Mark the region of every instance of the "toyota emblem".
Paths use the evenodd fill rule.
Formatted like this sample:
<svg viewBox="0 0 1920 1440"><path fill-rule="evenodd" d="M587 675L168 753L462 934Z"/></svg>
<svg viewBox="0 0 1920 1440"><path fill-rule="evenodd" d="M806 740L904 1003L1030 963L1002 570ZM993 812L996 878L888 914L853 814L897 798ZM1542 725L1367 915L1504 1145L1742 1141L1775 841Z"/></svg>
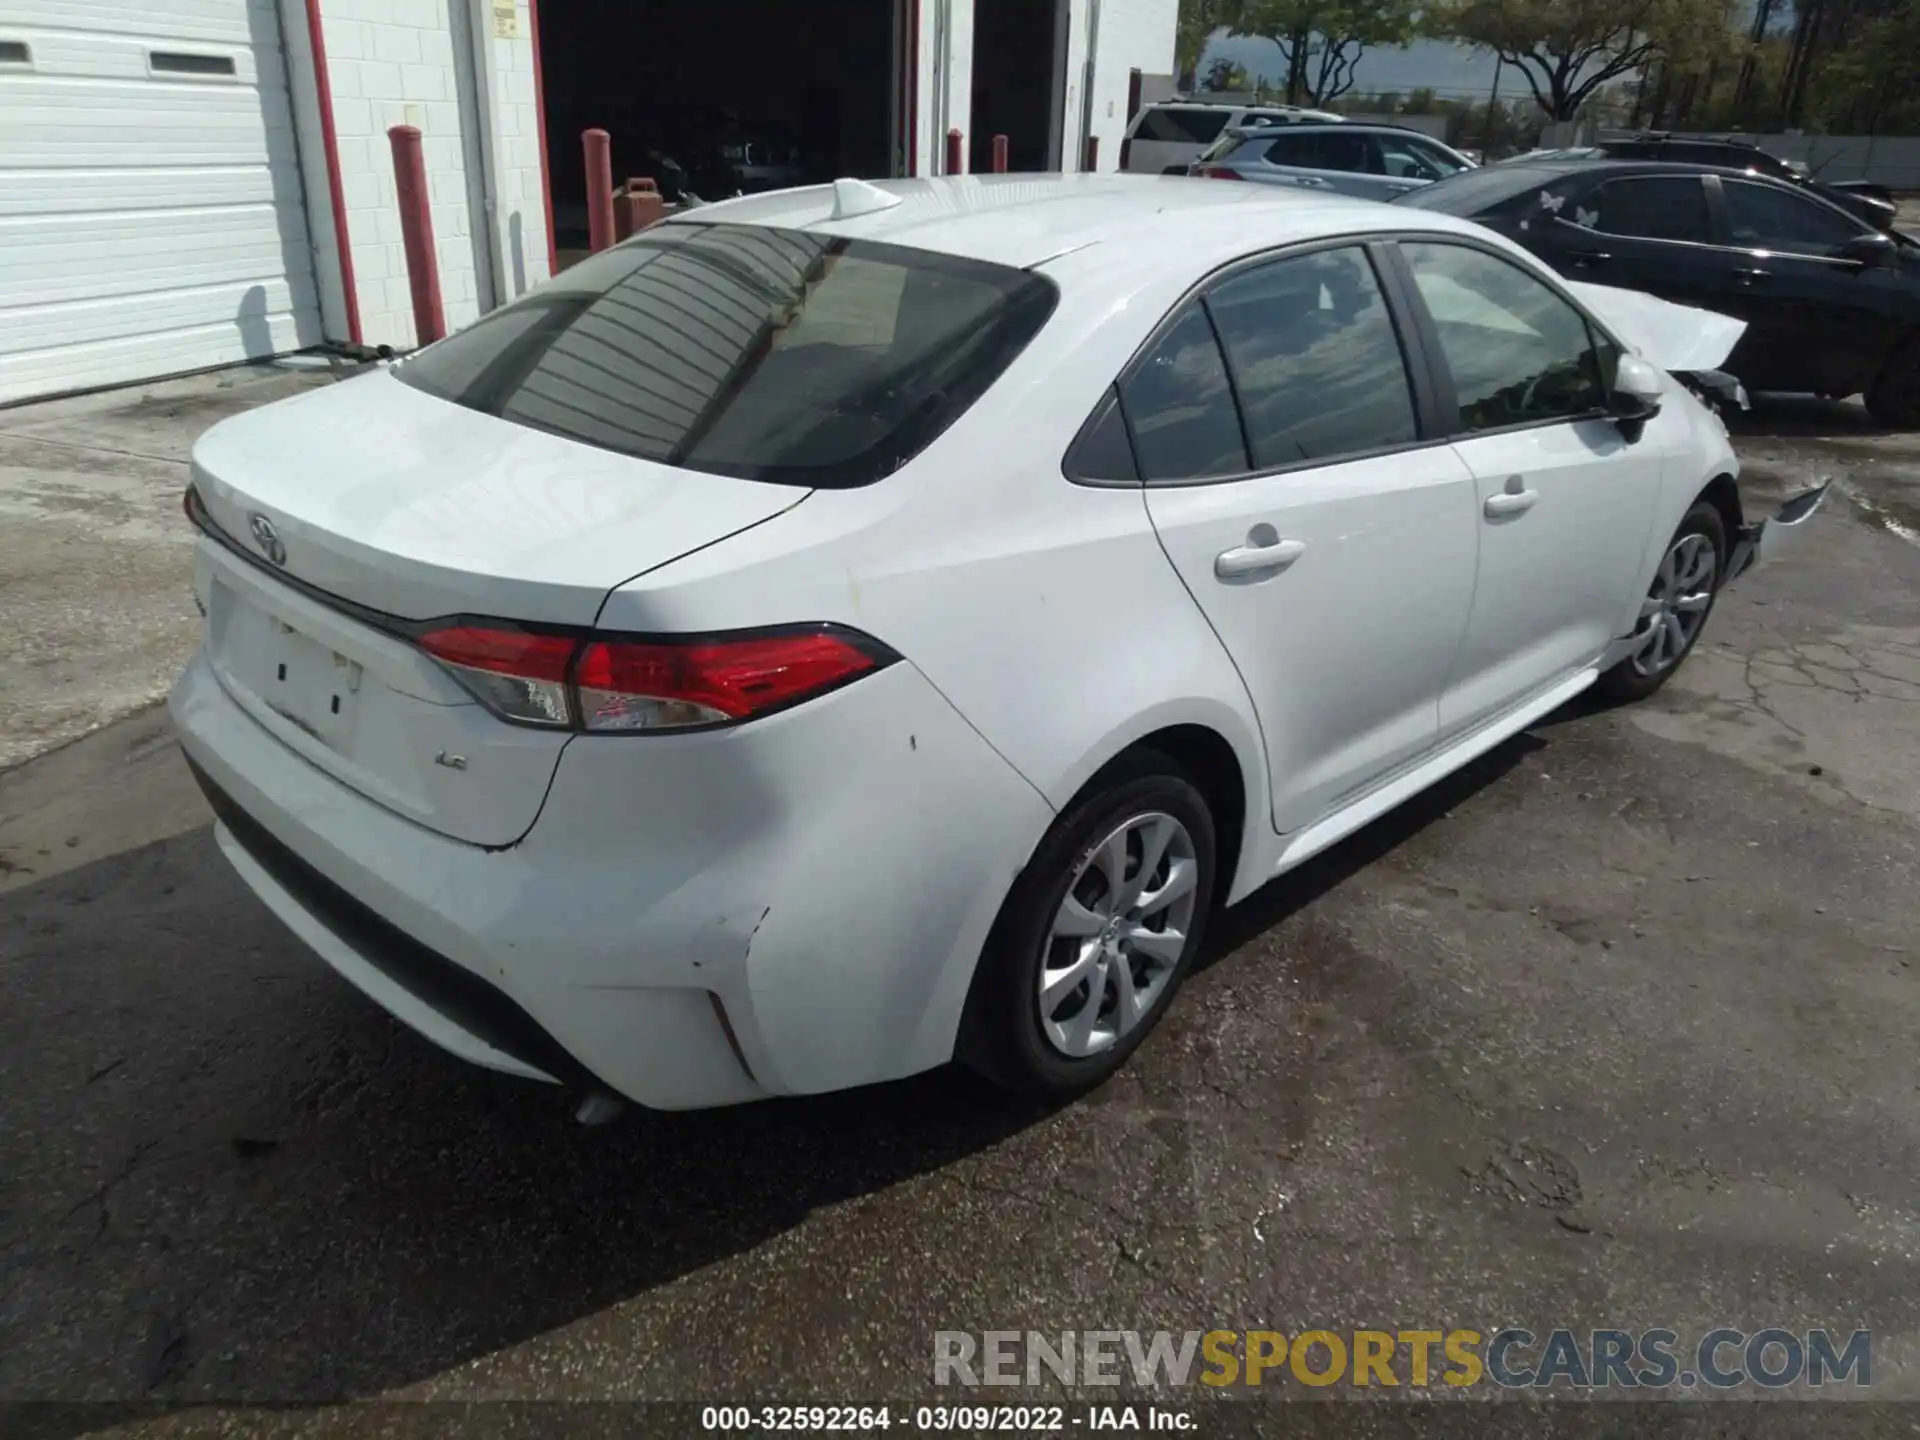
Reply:
<svg viewBox="0 0 1920 1440"><path fill-rule="evenodd" d="M250 529L255 542L271 562L277 566L285 566L287 555L285 547L272 523L265 515L258 512L251 512L248 517Z"/></svg>

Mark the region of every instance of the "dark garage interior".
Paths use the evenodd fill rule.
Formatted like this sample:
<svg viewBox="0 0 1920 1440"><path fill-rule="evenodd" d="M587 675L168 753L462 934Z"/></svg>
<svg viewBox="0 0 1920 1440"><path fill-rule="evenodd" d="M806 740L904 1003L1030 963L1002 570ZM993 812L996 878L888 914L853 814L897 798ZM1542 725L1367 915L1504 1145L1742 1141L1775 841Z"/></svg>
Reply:
<svg viewBox="0 0 1920 1440"><path fill-rule="evenodd" d="M973 134L968 138L969 168L978 174L991 168L991 139L996 134L1007 135L1010 171L1047 171L1061 169L1049 118L1058 111L1053 97L1061 80L1056 32L1066 17L1066 6L1044 0L975 0L971 108Z"/></svg>
<svg viewBox="0 0 1920 1440"><path fill-rule="evenodd" d="M896 0L833 0L830 4L798 5L786 0L541 0L537 22L556 240L561 251L585 247L587 230L582 132L596 125L610 132L614 184L631 176L652 175L671 201L687 190L705 200L849 175L872 178L894 174Z"/></svg>

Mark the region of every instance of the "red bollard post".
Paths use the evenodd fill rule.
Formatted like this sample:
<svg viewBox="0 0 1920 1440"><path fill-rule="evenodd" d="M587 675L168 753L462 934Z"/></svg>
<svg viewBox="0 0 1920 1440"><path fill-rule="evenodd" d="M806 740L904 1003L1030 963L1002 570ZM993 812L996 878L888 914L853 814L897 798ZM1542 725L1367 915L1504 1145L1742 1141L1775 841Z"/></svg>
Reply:
<svg viewBox="0 0 1920 1440"><path fill-rule="evenodd" d="M996 134L992 139L992 173L1006 173L1008 169L1009 138L1004 134Z"/></svg>
<svg viewBox="0 0 1920 1440"><path fill-rule="evenodd" d="M403 237L403 247L411 291L417 343L424 346L443 337L446 332L420 130L407 124L389 129Z"/></svg>
<svg viewBox="0 0 1920 1440"><path fill-rule="evenodd" d="M946 164L945 173L949 175L959 175L965 173L962 132L957 128L950 128L946 137Z"/></svg>
<svg viewBox="0 0 1920 1440"><path fill-rule="evenodd" d="M596 253L614 244L615 234L610 149L610 137L607 131L597 127L586 130L583 135L589 228L589 248Z"/></svg>
<svg viewBox="0 0 1920 1440"><path fill-rule="evenodd" d="M1099 139L1097 135L1088 136L1086 141L1084 170L1089 173L1097 171L1098 167Z"/></svg>

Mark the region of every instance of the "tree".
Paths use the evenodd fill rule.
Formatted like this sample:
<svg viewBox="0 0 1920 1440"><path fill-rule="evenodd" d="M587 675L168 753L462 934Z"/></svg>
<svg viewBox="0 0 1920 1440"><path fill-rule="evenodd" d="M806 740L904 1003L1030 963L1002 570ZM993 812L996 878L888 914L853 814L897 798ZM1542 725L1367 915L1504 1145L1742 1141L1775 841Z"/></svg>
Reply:
<svg viewBox="0 0 1920 1440"><path fill-rule="evenodd" d="M1590 96L1617 78L1643 71L1656 57L1683 73L1729 43L1725 0L1434 0L1424 15L1425 32L1489 49L1522 74L1542 110L1552 120L1573 120Z"/></svg>
<svg viewBox="0 0 1920 1440"><path fill-rule="evenodd" d="M1175 65L1178 85L1184 90L1193 90L1196 72L1210 38L1227 23L1231 0L1179 0L1176 27Z"/></svg>
<svg viewBox="0 0 1920 1440"><path fill-rule="evenodd" d="M1416 28L1416 0L1240 0L1231 7L1227 23L1233 34L1268 38L1281 50L1285 63L1287 103L1298 104L1305 98L1321 106L1352 89L1357 62L1369 45L1405 46L1414 36Z"/></svg>
<svg viewBox="0 0 1920 1440"><path fill-rule="evenodd" d="M1250 89L1253 83L1244 67L1224 57L1219 57L1209 63L1201 80L1201 89L1208 92L1236 92Z"/></svg>

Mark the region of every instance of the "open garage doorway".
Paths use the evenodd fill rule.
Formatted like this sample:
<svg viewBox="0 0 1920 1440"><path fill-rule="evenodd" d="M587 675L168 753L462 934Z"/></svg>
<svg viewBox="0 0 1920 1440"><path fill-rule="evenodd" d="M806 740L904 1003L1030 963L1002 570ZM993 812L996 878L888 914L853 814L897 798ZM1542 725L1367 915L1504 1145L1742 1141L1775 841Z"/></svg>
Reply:
<svg viewBox="0 0 1920 1440"><path fill-rule="evenodd" d="M611 135L613 179L651 175L672 201L684 190L706 199L850 176L877 178L902 172L896 79L902 0L835 0L830 4L795 4L790 0L539 0L536 23L558 264L578 258L588 244L582 132L598 125Z"/></svg>
<svg viewBox="0 0 1920 1440"><path fill-rule="evenodd" d="M1061 169L1061 119L1065 80L1064 55L1068 7L1064 0L974 0L973 71L969 168L976 173L991 169L991 138L997 133L1008 136L1009 168L1015 171L1051 171Z"/></svg>

